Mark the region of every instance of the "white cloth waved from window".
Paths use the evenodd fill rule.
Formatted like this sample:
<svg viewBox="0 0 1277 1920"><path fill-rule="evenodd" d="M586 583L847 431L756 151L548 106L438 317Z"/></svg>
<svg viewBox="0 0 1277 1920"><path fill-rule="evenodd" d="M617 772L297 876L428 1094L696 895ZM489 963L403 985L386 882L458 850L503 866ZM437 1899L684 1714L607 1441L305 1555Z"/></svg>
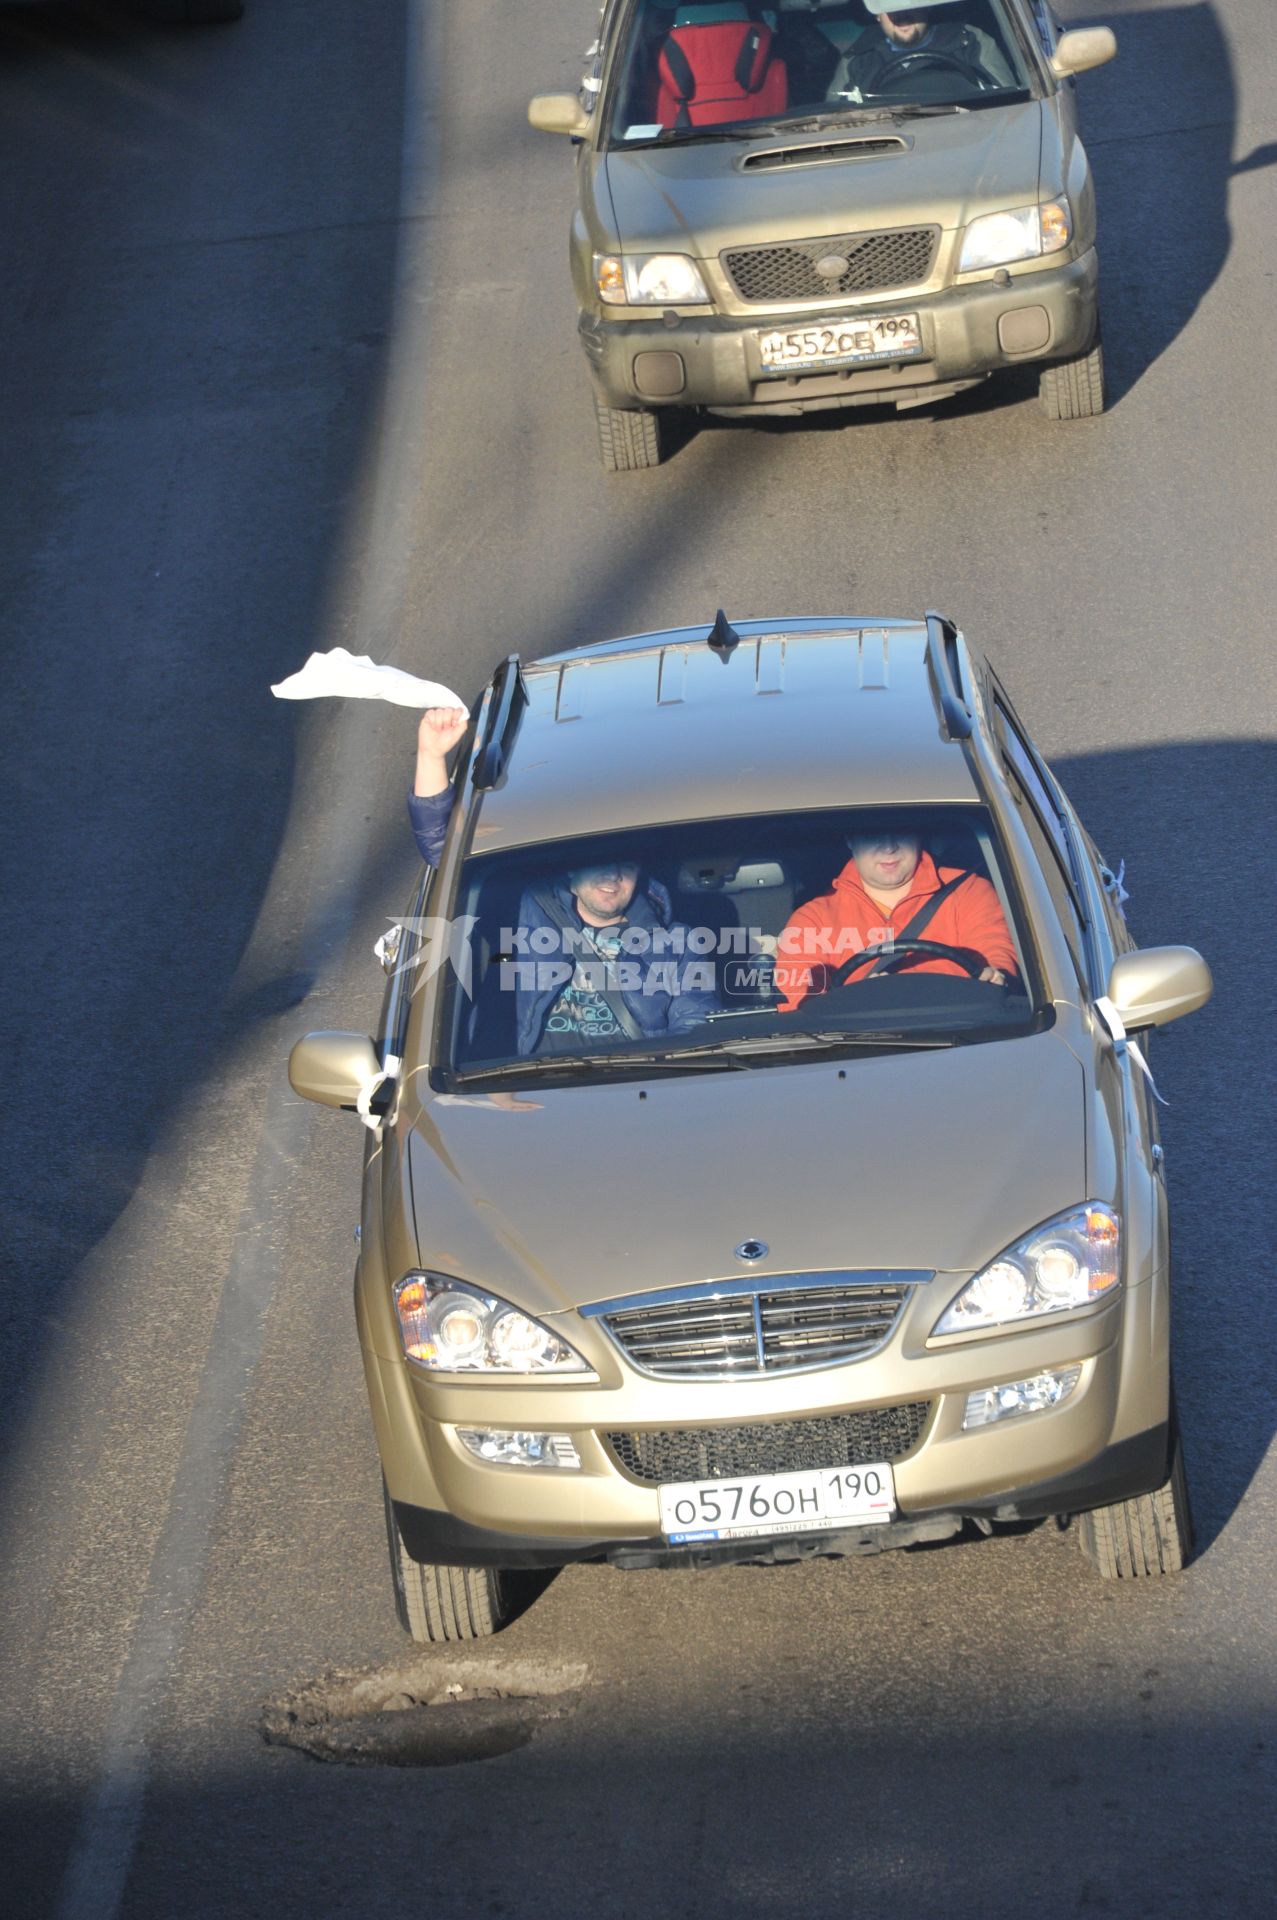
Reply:
<svg viewBox="0 0 1277 1920"><path fill-rule="evenodd" d="M432 707L453 707L468 715L468 708L458 695L444 685L417 676L395 667L376 663L368 656L355 656L342 647L323 653L312 653L301 669L271 687L271 692L280 699L299 700L334 696L363 699L377 699L420 711Z"/></svg>

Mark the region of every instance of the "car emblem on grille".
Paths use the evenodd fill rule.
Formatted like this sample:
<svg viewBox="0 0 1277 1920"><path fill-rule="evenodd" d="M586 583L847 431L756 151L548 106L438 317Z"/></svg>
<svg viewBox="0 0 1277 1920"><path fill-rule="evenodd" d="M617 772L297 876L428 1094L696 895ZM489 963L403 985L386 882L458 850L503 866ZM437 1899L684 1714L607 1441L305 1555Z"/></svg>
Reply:
<svg viewBox="0 0 1277 1920"><path fill-rule="evenodd" d="M814 270L822 278L831 282L840 279L849 271L850 261L843 255L832 253L818 259L814 264Z"/></svg>
<svg viewBox="0 0 1277 1920"><path fill-rule="evenodd" d="M754 1263L765 1257L769 1251L768 1245L756 1239L750 1239L743 1242L734 1249L735 1255L741 1261L747 1263Z"/></svg>

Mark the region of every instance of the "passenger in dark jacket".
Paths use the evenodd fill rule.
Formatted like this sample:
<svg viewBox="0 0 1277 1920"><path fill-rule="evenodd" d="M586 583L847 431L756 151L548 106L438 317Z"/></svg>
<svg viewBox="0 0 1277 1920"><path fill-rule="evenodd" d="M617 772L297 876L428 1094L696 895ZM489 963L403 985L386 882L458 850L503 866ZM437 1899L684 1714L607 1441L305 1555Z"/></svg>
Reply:
<svg viewBox="0 0 1277 1920"><path fill-rule="evenodd" d="M517 1053L581 1052L614 1042L695 1030L719 1007L710 966L688 948L689 929L673 920L668 892L654 879L640 888L638 864L618 860L573 870L545 886L527 888L520 901L513 959ZM429 709L419 725L417 771L408 805L414 836L425 863L438 865L453 802L444 755L462 736L467 721L458 710Z"/></svg>

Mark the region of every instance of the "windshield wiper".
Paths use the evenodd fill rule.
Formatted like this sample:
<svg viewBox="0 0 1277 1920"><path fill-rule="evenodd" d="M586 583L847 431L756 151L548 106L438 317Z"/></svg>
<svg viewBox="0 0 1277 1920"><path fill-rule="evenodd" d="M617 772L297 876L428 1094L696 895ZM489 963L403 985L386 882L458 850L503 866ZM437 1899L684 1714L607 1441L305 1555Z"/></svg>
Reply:
<svg viewBox="0 0 1277 1920"><path fill-rule="evenodd" d="M804 116L751 123L752 133L772 135L823 131L836 126L855 126L890 118L890 114L872 110L867 111L859 105L849 104L846 108Z"/></svg>
<svg viewBox="0 0 1277 1920"><path fill-rule="evenodd" d="M903 120L969 113L989 104L1008 105L1030 97L1023 89L977 94L970 103L944 102L886 104L849 102L845 108L789 118L785 117L718 127L665 128L645 140L613 140L611 150L622 151L693 142L751 142L764 138L825 131L838 127L856 127Z"/></svg>
<svg viewBox="0 0 1277 1920"><path fill-rule="evenodd" d="M893 106L849 103L845 109L788 119L751 123L753 131L771 134L803 133L824 131L836 127L860 127L911 118L970 112L970 107L957 103L930 103L902 104Z"/></svg>
<svg viewBox="0 0 1277 1920"><path fill-rule="evenodd" d="M951 103L918 103L900 106L890 110L887 117L894 119L906 119L957 114L967 114L972 110L969 106L955 102Z"/></svg>
<svg viewBox="0 0 1277 1920"><path fill-rule="evenodd" d="M747 141L757 138L761 132L768 132L770 123L755 122L744 126L674 128L664 129L658 134L643 140L621 140L613 143L612 151L635 150L652 146L664 146L694 142L727 141Z"/></svg>
<svg viewBox="0 0 1277 1920"><path fill-rule="evenodd" d="M746 1035L716 1043L714 1048L738 1054L751 1054L795 1050L872 1047L889 1047L901 1049L942 1049L951 1047L956 1043L949 1036L919 1036L896 1030L868 1031L816 1031L801 1029L792 1034Z"/></svg>
<svg viewBox="0 0 1277 1920"><path fill-rule="evenodd" d="M729 1067L742 1064L728 1056L727 1049L711 1046L686 1049L623 1051L582 1054L565 1053L526 1057L499 1065L458 1072L454 1076L457 1087L469 1087L493 1080L534 1075L549 1077L565 1072L572 1075L629 1066L675 1068L685 1060L703 1061L707 1056L719 1056L723 1065Z"/></svg>
<svg viewBox="0 0 1277 1920"><path fill-rule="evenodd" d="M745 1065L753 1057L790 1053L865 1048L889 1048L899 1050L933 1050L953 1047L957 1042L946 1036L919 1036L899 1031L844 1032L840 1030L818 1031L796 1028L792 1033L742 1034L657 1056L659 1060L672 1064L726 1056L735 1064Z"/></svg>
<svg viewBox="0 0 1277 1920"><path fill-rule="evenodd" d="M752 121L730 125L664 129L649 139L638 141L623 140L615 143L617 150L700 141L723 141L746 142L774 136L821 131L840 126L855 126L893 119L914 110L867 108L851 103L845 108L807 115ZM916 111L967 111L961 107L921 108Z"/></svg>
<svg viewBox="0 0 1277 1920"><path fill-rule="evenodd" d="M523 1058L499 1065L455 1073L457 1088L473 1087L494 1080L529 1076L552 1077L565 1073L570 1076L633 1067L676 1071L712 1062L726 1068L746 1068L754 1057L851 1049L934 1050L951 1048L958 1043L949 1036L919 1036L896 1030L853 1032L796 1029L793 1033L743 1034L688 1047L626 1052L567 1053Z"/></svg>

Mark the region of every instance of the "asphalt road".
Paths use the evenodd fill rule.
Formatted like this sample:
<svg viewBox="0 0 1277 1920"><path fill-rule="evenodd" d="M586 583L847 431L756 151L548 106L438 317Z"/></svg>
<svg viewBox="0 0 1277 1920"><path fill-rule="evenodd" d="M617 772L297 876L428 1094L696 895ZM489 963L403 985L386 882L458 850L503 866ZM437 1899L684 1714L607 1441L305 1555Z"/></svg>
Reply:
<svg viewBox="0 0 1277 1920"><path fill-rule="evenodd" d="M575 83L591 0L495 8L474 0L253 0L240 27L163 33L94 7L0 8L0 269L6 1052L0 1295L1 1909L20 1918L473 1915L1247 1915L1271 1912L1277 1692L1271 1043L1277 673L1273 670L1277 64L1268 0L1108 5L1121 58L1078 84L1098 187L1112 409L1100 422L1050 425L1025 388L990 389L928 413L705 429L652 474L601 475L564 266L570 151L523 122L530 92ZM389 1597L376 1468L348 1300L360 1152L355 1125L292 1100L282 1066L297 1033L373 1020L382 984L369 947L414 875L402 808L412 721L388 709L279 707L266 688L315 649L344 643L475 691L499 656L702 617L950 609L989 651L1109 857L1125 857L1138 937L1197 944L1216 968L1216 1000L1158 1046L1177 1259L1177 1373L1203 1553L1182 1579L1114 1591L1055 1529L872 1560L694 1576L570 1570L480 1660L480 1681L575 1685L531 1746L454 1769L326 1767L260 1738L263 1702L338 1669L387 1669L382 1692L413 1690Z"/></svg>

